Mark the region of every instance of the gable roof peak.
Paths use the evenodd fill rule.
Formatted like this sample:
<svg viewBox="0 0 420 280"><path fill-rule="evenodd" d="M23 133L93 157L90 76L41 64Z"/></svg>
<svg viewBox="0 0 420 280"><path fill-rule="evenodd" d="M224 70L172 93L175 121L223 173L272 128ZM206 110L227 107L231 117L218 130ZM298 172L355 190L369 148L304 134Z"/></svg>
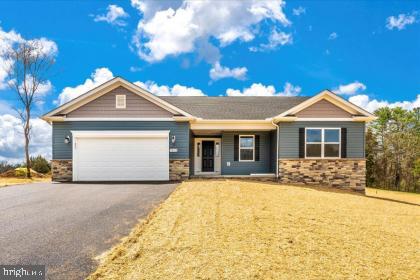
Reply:
<svg viewBox="0 0 420 280"><path fill-rule="evenodd" d="M166 110L176 115L180 115L188 117L193 117L193 116L177 107L169 103L155 95L144 89L138 86L119 76L117 76L109 80L79 96L67 102L47 113L41 117L43 120L50 121L59 114L62 114L63 112L68 113L86 104L120 86L124 87L130 91L161 107Z"/></svg>

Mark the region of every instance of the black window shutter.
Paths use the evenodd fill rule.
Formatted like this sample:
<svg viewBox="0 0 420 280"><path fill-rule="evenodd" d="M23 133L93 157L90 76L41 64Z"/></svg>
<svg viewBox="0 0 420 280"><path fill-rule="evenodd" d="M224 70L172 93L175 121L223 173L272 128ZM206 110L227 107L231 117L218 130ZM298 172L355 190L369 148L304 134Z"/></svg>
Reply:
<svg viewBox="0 0 420 280"><path fill-rule="evenodd" d="M234 135L234 161L238 161L239 159L239 135Z"/></svg>
<svg viewBox="0 0 420 280"><path fill-rule="evenodd" d="M347 158L347 128L341 128L341 158Z"/></svg>
<svg viewBox="0 0 420 280"><path fill-rule="evenodd" d="M299 128L299 158L304 158L305 156L305 128Z"/></svg>
<svg viewBox="0 0 420 280"><path fill-rule="evenodd" d="M260 159L260 135L255 135L255 161L259 161Z"/></svg>

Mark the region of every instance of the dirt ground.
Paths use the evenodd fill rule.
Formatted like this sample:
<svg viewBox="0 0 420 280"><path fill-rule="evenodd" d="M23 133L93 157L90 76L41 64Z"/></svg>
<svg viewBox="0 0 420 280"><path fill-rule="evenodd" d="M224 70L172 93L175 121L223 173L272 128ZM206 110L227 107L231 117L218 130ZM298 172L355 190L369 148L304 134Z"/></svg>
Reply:
<svg viewBox="0 0 420 280"><path fill-rule="evenodd" d="M420 206L367 197L359 194L283 185L229 180L223 181L186 181L157 209L144 221L135 227L131 234L109 252L101 256L101 265L88 279L416 279L420 273Z"/></svg>

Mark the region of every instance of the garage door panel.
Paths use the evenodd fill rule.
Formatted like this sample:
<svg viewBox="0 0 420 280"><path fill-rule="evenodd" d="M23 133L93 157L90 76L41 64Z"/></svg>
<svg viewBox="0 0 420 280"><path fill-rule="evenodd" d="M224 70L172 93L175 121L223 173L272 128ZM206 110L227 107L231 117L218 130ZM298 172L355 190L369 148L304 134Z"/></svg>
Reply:
<svg viewBox="0 0 420 280"><path fill-rule="evenodd" d="M150 138L144 137L138 138L134 137L120 138L98 137L85 138L85 137L77 139L74 149L75 180L80 181L134 181L157 180L169 180L169 145L167 137L161 137L157 138L153 137Z"/></svg>
<svg viewBox="0 0 420 280"><path fill-rule="evenodd" d="M113 162L84 162L80 164L79 164L78 168L88 169L103 168L111 169L112 168L121 168L122 163L123 164L125 168L149 169L153 170L161 168L164 169L162 162L157 163L155 162L151 163L147 163L129 162L121 161L117 162L115 161Z"/></svg>
<svg viewBox="0 0 420 280"><path fill-rule="evenodd" d="M161 173L165 170L151 170L153 169L148 170L135 168L130 170L119 170L118 173L113 173L115 169L111 168L105 168L101 169L95 168L85 169L83 173L79 177L79 181L139 181L147 181L154 180L158 181L162 180ZM108 177L104 180L104 173L113 174L112 177ZM133 173L137 175L133 178Z"/></svg>

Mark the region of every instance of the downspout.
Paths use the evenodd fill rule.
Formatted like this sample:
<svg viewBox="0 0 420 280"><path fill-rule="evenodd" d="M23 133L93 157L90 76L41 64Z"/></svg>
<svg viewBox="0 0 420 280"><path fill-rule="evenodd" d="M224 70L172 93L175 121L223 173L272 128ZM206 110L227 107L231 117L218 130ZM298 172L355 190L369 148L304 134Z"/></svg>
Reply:
<svg viewBox="0 0 420 280"><path fill-rule="evenodd" d="M279 177L278 163L279 151L279 127L274 121L274 119L272 119L271 122L276 128L276 159L276 172L275 170L276 175L276 179L280 178Z"/></svg>

